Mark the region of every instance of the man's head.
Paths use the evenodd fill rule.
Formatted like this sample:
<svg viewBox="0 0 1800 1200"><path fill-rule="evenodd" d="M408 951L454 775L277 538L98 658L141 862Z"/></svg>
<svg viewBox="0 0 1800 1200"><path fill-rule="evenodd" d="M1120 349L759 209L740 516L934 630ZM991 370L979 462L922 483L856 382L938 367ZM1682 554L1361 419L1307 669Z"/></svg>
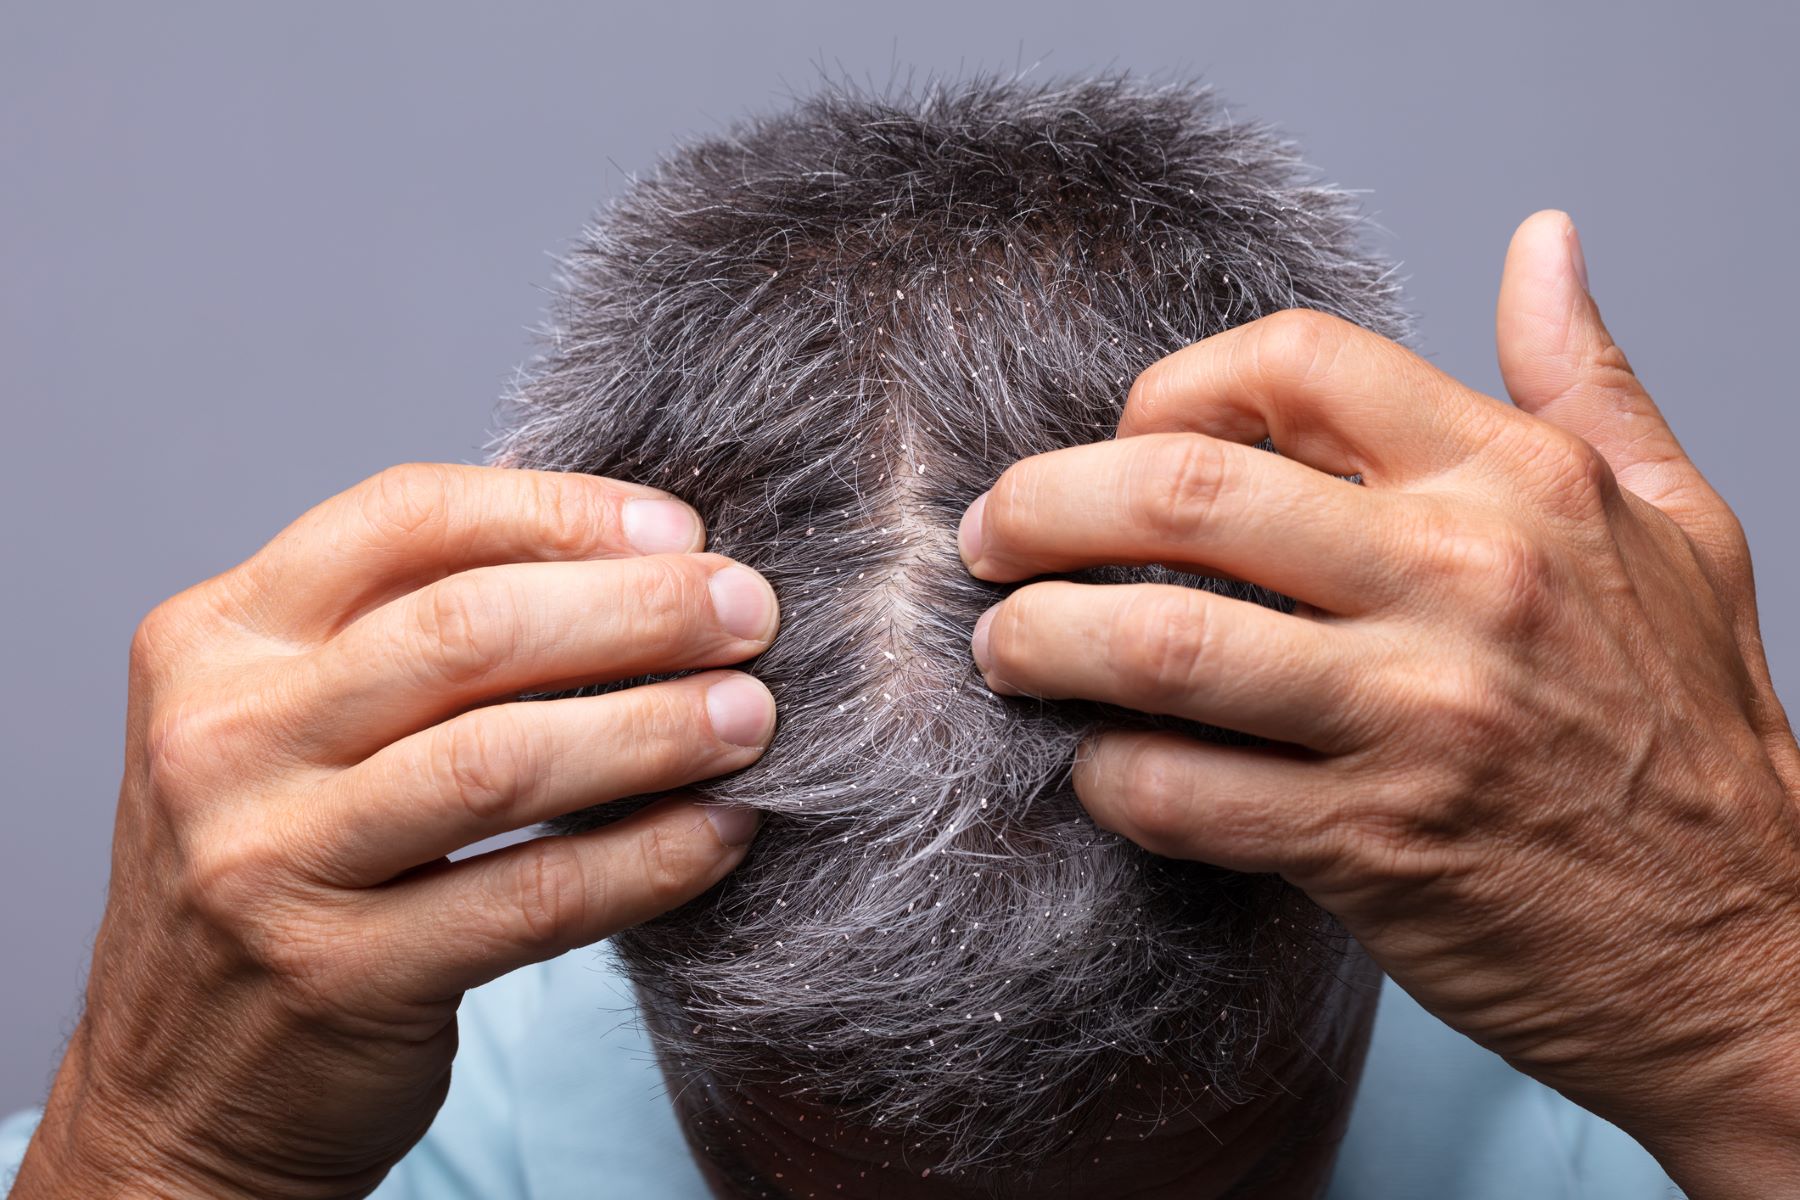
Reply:
<svg viewBox="0 0 1800 1200"><path fill-rule="evenodd" d="M804 1195L794 1169L782 1173L732 1128L746 1112L792 1114L893 1144L893 1160L1037 1193L1043 1163L1084 1160L1104 1139L1268 1109L1311 1050L1326 1050L1354 960L1329 921L1279 881L1157 859L1091 825L1072 796L1068 770L1086 732L1147 719L1097 706L1001 698L985 689L967 651L972 625L1005 590L972 579L959 563L954 534L963 509L1018 457L1110 436L1132 378L1154 360L1197 339L1288 306L1317 307L1393 335L1404 325L1389 272L1357 250L1355 209L1343 193L1313 184L1285 145L1194 91L1110 80L1057 88L978 80L883 100L839 89L676 152L608 209L572 253L551 346L525 382L500 455L514 465L592 472L667 488L706 517L710 547L762 571L782 600L783 634L751 668L776 695L782 725L761 764L697 790L771 813L747 862L708 896L614 940L639 990L698 1152L741 1187ZM1154 570L1116 570L1087 579L1166 579L1280 604L1257 589ZM1323 1117L1290 1103L1288 1124L1331 1125L1343 1098ZM564 823L587 828L624 811L610 805Z"/></svg>

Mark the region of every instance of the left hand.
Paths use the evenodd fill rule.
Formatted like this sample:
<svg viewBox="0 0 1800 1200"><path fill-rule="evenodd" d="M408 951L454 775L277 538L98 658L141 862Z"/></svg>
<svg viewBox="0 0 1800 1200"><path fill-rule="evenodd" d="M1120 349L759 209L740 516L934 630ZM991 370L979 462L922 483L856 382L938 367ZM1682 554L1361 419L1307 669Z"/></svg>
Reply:
<svg viewBox="0 0 1800 1200"><path fill-rule="evenodd" d="M1469 389L1394 343L1325 315L1290 310L1205 340L1153 365L1133 385L1116 440L1033 457L1012 467L963 519L963 555L976 576L1003 582L1097 565L1160 563L1255 581L1298 600L1292 615L1191 588L1039 582L1021 588L981 620L973 651L991 686L1002 692L1094 699L1238 729L1274 743L1243 749L1168 734L1112 733L1096 738L1076 767L1075 788L1098 822L1159 853L1285 876L1340 919L1396 981L1449 1024L1637 1136L1694 1196L1800 1195L1800 754L1770 681L1759 637L1748 549L1736 518L1691 463L1599 319L1568 218L1550 211L1529 219L1514 238L1499 303L1498 344L1511 406Z"/></svg>

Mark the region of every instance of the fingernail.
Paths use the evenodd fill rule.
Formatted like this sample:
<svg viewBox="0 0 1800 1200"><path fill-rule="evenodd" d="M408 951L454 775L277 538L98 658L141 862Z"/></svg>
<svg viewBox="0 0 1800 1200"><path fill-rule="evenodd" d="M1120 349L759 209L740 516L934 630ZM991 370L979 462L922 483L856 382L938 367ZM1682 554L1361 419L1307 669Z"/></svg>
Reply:
<svg viewBox="0 0 1800 1200"><path fill-rule="evenodd" d="M721 740L737 746L758 747L766 745L773 730L775 709L772 695L760 681L748 675L736 673L709 687L704 698L713 733Z"/></svg>
<svg viewBox="0 0 1800 1200"><path fill-rule="evenodd" d="M1584 292L1590 292L1588 272L1579 232L1571 220L1568 229L1567 236L1571 267Z"/></svg>
<svg viewBox="0 0 1800 1200"><path fill-rule="evenodd" d="M974 659L985 676L989 671L989 630L998 607L996 604L984 612L975 626L971 641L971 648Z"/></svg>
<svg viewBox="0 0 1800 1200"><path fill-rule="evenodd" d="M731 804L704 805L707 818L721 842L728 847L746 846L753 838L762 820L762 813L758 810L747 806Z"/></svg>
<svg viewBox="0 0 1800 1200"><path fill-rule="evenodd" d="M989 661L990 647L990 629L999 605L995 605L982 614L974 629L971 640L971 651L989 689L998 695L1015 696L1023 694L995 674Z"/></svg>
<svg viewBox="0 0 1800 1200"><path fill-rule="evenodd" d="M633 548L644 554L683 553L698 549L701 544L701 527L697 514L685 504L671 499L638 499L627 502L622 509L622 525L627 539Z"/></svg>
<svg viewBox="0 0 1800 1200"><path fill-rule="evenodd" d="M989 493L984 492L967 508L960 521L958 533L959 551L966 565L971 565L979 560L982 550L982 520Z"/></svg>
<svg viewBox="0 0 1800 1200"><path fill-rule="evenodd" d="M709 581L709 589L717 618L722 626L735 636L748 640L765 640L772 635L777 611L777 604L772 590L760 575L742 566L732 565L715 572Z"/></svg>

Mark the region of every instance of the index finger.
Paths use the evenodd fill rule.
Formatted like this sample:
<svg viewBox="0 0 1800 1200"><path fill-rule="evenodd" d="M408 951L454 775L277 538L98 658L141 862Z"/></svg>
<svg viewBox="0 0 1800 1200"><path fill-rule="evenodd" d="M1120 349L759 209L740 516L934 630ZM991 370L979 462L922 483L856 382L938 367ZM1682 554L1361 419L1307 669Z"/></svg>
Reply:
<svg viewBox="0 0 1800 1200"><path fill-rule="evenodd" d="M1515 410L1465 387L1400 345L1342 319L1296 308L1259 319L1190 345L1145 369L1132 386L1118 430L1120 438L1149 433L1192 431L1250 445L1269 438L1283 455L1336 475L1361 474L1369 484L1403 483L1449 468L1477 453Z"/></svg>
<svg viewBox="0 0 1800 1200"><path fill-rule="evenodd" d="M304 642L323 640L390 600L459 571L514 562L575 560L698 551L706 540L701 519L689 506L657 489L578 473L427 463L391 467L310 509L237 570L246 621L264 633Z"/></svg>

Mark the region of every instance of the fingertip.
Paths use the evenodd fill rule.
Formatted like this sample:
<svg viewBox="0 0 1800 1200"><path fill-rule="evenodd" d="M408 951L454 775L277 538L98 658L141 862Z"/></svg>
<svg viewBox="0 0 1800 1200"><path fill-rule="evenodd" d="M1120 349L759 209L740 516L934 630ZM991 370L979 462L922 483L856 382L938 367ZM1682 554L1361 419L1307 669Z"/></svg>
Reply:
<svg viewBox="0 0 1800 1200"><path fill-rule="evenodd" d="M1587 265L1579 231L1571 219L1567 225L1565 235L1572 270L1578 281L1583 292L1591 295Z"/></svg>
<svg viewBox="0 0 1800 1200"><path fill-rule="evenodd" d="M779 624L779 601L768 581L757 572L740 564L730 563L709 576L708 588L719 625L732 635L746 641L767 642L773 639Z"/></svg>
<svg viewBox="0 0 1800 1200"><path fill-rule="evenodd" d="M1533 413L1559 399L1570 385L1596 315L1586 287L1586 264L1576 230L1566 211L1545 208L1520 224L1508 248L1496 311L1497 348L1503 380L1517 407Z"/></svg>
<svg viewBox="0 0 1800 1200"><path fill-rule="evenodd" d="M1566 211L1558 208L1545 208L1533 212L1517 225L1511 240L1511 246L1531 245L1565 236L1566 231L1573 228L1572 219Z"/></svg>
<svg viewBox="0 0 1800 1200"><path fill-rule="evenodd" d="M1570 242L1576 237L1574 224L1568 213L1560 209L1542 209L1526 218L1516 229L1509 245L1506 264L1509 273L1525 270L1535 282L1548 283L1572 276Z"/></svg>
<svg viewBox="0 0 1800 1200"><path fill-rule="evenodd" d="M671 497L645 496L628 500L621 509L621 526L628 542L638 553L647 555L697 552L705 545L705 531L699 515L689 505Z"/></svg>
<svg viewBox="0 0 1800 1200"><path fill-rule="evenodd" d="M732 746L760 749L766 747L772 736L776 720L776 709L773 695L759 679L742 672L725 672L706 688L705 705L714 736Z"/></svg>
<svg viewBox="0 0 1800 1200"><path fill-rule="evenodd" d="M1016 695L1020 693L995 675L992 661L991 628L1001 605L996 604L984 612L978 620L972 633L970 647L972 656L989 689L999 695Z"/></svg>
<svg viewBox="0 0 1800 1200"><path fill-rule="evenodd" d="M990 493L984 492L966 509L960 521L958 531L958 549L965 566L973 573L979 574L977 568L982 556L984 547L984 523L985 511Z"/></svg>
<svg viewBox="0 0 1800 1200"><path fill-rule="evenodd" d="M979 617L972 634L971 643L971 651L977 665L984 673L988 670L989 650L989 632L998 605L989 608Z"/></svg>
<svg viewBox="0 0 1800 1200"><path fill-rule="evenodd" d="M1134 378L1127 391L1115 437L1122 439L1181 428L1181 421L1168 415L1169 403L1180 390L1189 365L1197 355L1209 355L1230 341L1229 330L1207 336L1169 353L1142 369Z"/></svg>
<svg viewBox="0 0 1800 1200"><path fill-rule="evenodd" d="M736 851L748 846L758 831L763 819L762 811L748 805L725 803L702 805L707 820L722 846L726 849Z"/></svg>

